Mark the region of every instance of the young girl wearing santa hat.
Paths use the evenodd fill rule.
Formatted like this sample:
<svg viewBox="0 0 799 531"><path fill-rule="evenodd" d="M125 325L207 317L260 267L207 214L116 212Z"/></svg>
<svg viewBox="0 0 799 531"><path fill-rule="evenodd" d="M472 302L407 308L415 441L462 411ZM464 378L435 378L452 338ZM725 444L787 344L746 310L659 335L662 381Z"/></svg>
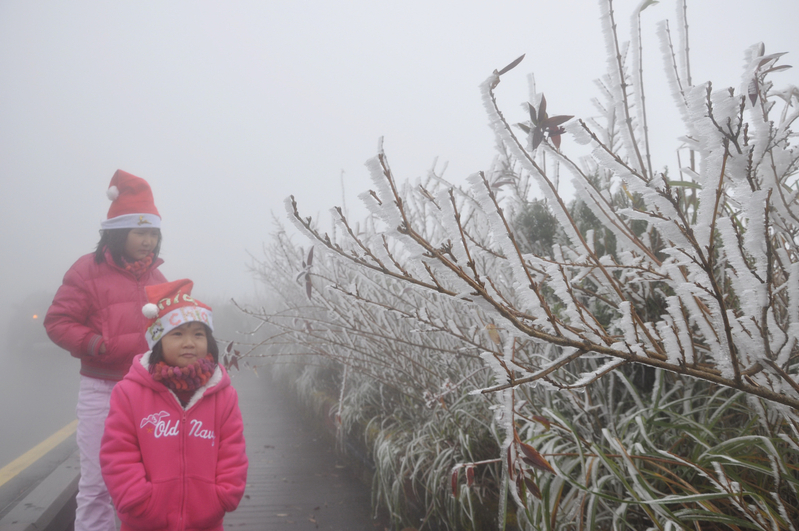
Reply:
<svg viewBox="0 0 799 531"><path fill-rule="evenodd" d="M145 334L152 350L135 358L130 371L113 390L100 453L102 472L122 524L122 530L221 530L224 514L235 509L244 494L248 463L237 395L224 368L218 364L218 348L212 334L213 324L211 308L191 297L192 282L187 279L146 288L149 302L142 310L152 321Z"/></svg>
<svg viewBox="0 0 799 531"><path fill-rule="evenodd" d="M110 497L101 475L99 461L100 443L112 388L128 371L134 356L148 349L141 332L147 321L140 312L145 300L145 286L167 281L157 268L163 262L158 257L161 240L161 218L155 206L150 186L145 180L118 169L113 177L107 193L112 202L106 220L101 223L101 237L95 252L82 256L67 272L44 321L45 329L52 340L81 361L81 378L77 409L78 424L77 435L81 467L75 525L75 531L111 531L115 529L115 516Z"/></svg>

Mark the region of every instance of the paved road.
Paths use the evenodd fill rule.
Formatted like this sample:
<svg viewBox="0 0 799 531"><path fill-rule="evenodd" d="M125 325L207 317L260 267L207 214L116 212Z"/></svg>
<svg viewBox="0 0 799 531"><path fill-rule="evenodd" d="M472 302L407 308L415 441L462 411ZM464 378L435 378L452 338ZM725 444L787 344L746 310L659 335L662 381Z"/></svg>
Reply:
<svg viewBox="0 0 799 531"><path fill-rule="evenodd" d="M11 351L5 348L0 349L0 433L0 469L75 419L79 379L79 361L49 342L40 342L32 345L24 351ZM0 337L0 344L5 345L5 338Z"/></svg>
<svg viewBox="0 0 799 531"><path fill-rule="evenodd" d="M225 518L225 528L229 530L313 530L384 531L386 524L372 519L369 488L358 480L346 464L338 459L330 442L319 429L309 423L295 404L272 385L267 377L256 378L251 372L233 373L233 383L239 393L250 465L245 497L238 510Z"/></svg>

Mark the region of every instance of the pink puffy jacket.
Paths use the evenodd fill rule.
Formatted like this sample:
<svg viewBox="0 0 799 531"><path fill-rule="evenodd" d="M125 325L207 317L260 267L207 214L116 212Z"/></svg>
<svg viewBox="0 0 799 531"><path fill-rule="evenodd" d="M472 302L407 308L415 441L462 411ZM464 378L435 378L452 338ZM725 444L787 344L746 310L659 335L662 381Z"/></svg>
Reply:
<svg viewBox="0 0 799 531"><path fill-rule="evenodd" d="M164 261L159 259L143 274L138 278L115 264L107 251L105 263L95 263L94 254L84 255L75 262L65 275L62 286L58 290L44 320L44 325L51 340L81 360L81 374L89 377L118 381L122 379L128 371L134 356L147 351L148 347L144 334L148 321L142 314L142 307L147 303L144 286L163 283L167 280L156 268ZM100 345L106 344L106 353L99 354Z"/></svg>
<svg viewBox="0 0 799 531"><path fill-rule="evenodd" d="M197 391L184 409L173 392L161 383L154 380L148 371L149 352L142 356L137 356L129 373L113 390L109 415L106 420L100 455L102 473L122 525L121 530L221 530L224 514L235 509L244 494L248 464L243 433L243 424L236 393L225 370L219 366L206 385Z"/></svg>

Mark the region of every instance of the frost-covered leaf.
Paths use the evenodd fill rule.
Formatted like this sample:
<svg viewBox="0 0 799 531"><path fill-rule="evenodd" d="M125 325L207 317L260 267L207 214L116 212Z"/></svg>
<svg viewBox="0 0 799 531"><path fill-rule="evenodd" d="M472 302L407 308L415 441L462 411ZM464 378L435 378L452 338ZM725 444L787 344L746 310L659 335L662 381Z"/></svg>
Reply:
<svg viewBox="0 0 799 531"><path fill-rule="evenodd" d="M485 326L486 330L492 342L493 342L497 345L501 345L501 338L497 327L492 323L490 323Z"/></svg>
<svg viewBox="0 0 799 531"><path fill-rule="evenodd" d="M701 184L694 181L682 181L684 180L676 181L670 180L666 182L672 187L680 187L696 189L702 189Z"/></svg>
<svg viewBox="0 0 799 531"><path fill-rule="evenodd" d="M527 102L526 101L531 122L534 126L538 126L538 117L537 112L535 108L531 103Z"/></svg>
<svg viewBox="0 0 799 531"><path fill-rule="evenodd" d="M525 474L523 476L525 485L528 491L534 496L540 500L542 496L541 492L538 486L532 478Z"/></svg>
<svg viewBox="0 0 799 531"><path fill-rule="evenodd" d="M544 138L544 134L542 128L537 127L533 130L532 143L532 149L535 150L540 144Z"/></svg>
<svg viewBox="0 0 799 531"><path fill-rule="evenodd" d="M502 75L506 73L516 67L524 58L526 54L522 54L522 55L503 68L497 72L497 75Z"/></svg>
<svg viewBox="0 0 799 531"><path fill-rule="evenodd" d="M531 418L535 421L541 424L548 430L551 428L551 424L550 420L544 417L536 415L533 415Z"/></svg>
<svg viewBox="0 0 799 531"><path fill-rule="evenodd" d="M759 69L767 64L772 61L773 61L786 54L788 52L781 52L777 53L773 53L763 57L759 62L756 69Z"/></svg>
<svg viewBox="0 0 799 531"><path fill-rule="evenodd" d="M555 472L543 456L530 445L523 442L518 442L518 445L522 451L523 455L523 461L529 465L534 467L540 470L554 474Z"/></svg>
<svg viewBox="0 0 799 531"><path fill-rule="evenodd" d="M758 82L756 78L755 78L750 81L747 91L748 92L748 96L753 106L755 104L758 98Z"/></svg>
<svg viewBox="0 0 799 531"><path fill-rule="evenodd" d="M779 65L781 66L776 66L768 69L761 73L765 74L782 71L792 68L792 66L790 65Z"/></svg>
<svg viewBox="0 0 799 531"><path fill-rule="evenodd" d="M572 115L558 115L549 117L541 123L543 128L555 128L570 120L575 116Z"/></svg>
<svg viewBox="0 0 799 531"><path fill-rule="evenodd" d="M545 96L542 94L538 109L537 118L537 123L542 125L547 118L547 113L546 111L547 105Z"/></svg>
<svg viewBox="0 0 799 531"><path fill-rule="evenodd" d="M499 188L506 185L513 184L514 184L515 181L511 179L502 179L504 180L499 180L491 184L492 188L498 189ZM471 295L471 293L468 294Z"/></svg>
<svg viewBox="0 0 799 531"><path fill-rule="evenodd" d="M640 7L639 12L641 12L651 6L658 4L660 2L657 0L646 0Z"/></svg>
<svg viewBox="0 0 799 531"><path fill-rule="evenodd" d="M540 470L554 474L555 472L545 458L534 448L528 444L523 442L519 442L518 445L524 455L521 459L527 464Z"/></svg>
<svg viewBox="0 0 799 531"><path fill-rule="evenodd" d="M561 144L561 135L558 131L558 133L550 133L549 137L556 149L559 149Z"/></svg>

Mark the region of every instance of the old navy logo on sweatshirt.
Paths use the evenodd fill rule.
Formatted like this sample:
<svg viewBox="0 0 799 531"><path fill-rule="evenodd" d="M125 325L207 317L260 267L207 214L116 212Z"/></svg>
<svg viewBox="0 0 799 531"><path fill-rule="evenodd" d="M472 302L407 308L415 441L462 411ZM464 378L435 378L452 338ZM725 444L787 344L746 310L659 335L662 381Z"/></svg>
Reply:
<svg viewBox="0 0 799 531"><path fill-rule="evenodd" d="M155 438L174 436L179 435L179 425L178 421L167 420L166 423L163 419L170 416L168 412L164 411L157 413L151 414L141 420L140 429L151 423L153 427L147 429L148 432L153 433ZM215 436L213 430L204 429L202 421L195 419L191 419L188 436L211 440L211 444L213 447Z"/></svg>
<svg viewBox="0 0 799 531"><path fill-rule="evenodd" d="M169 416L169 413L165 411L160 411L162 412L152 414L141 420L140 428L144 428L147 424L151 424L155 427L160 423L162 418Z"/></svg>

